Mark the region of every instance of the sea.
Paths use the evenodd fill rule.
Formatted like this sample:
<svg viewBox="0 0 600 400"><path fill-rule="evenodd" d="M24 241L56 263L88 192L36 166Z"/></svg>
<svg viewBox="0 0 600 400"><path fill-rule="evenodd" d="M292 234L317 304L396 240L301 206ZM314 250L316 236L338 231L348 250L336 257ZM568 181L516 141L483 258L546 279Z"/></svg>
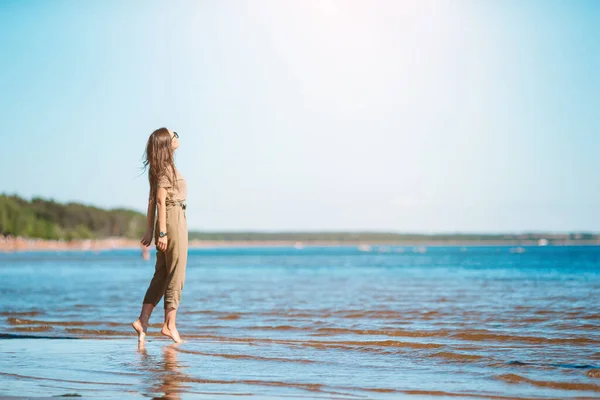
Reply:
<svg viewBox="0 0 600 400"><path fill-rule="evenodd" d="M131 323L138 317L142 300L154 270L155 253L146 261L139 250L115 250L96 252L24 252L0 254L0 398L55 398L59 396L101 399L141 398L172 399L446 399L600 399L600 246L491 247L371 246L207 248L190 250L185 284L176 322L184 343L176 344L160 334L163 317L162 301L152 314L146 346L140 350Z"/></svg>

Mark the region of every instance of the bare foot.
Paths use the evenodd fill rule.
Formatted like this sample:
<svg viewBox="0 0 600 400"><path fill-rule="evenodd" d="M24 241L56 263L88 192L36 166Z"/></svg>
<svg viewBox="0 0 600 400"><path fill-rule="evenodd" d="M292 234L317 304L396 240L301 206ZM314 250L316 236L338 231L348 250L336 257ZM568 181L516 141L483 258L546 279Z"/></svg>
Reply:
<svg viewBox="0 0 600 400"><path fill-rule="evenodd" d="M139 348L143 348L147 329L147 323L145 327L139 319L132 323L132 326L137 333L138 335L138 346Z"/></svg>
<svg viewBox="0 0 600 400"><path fill-rule="evenodd" d="M177 330L175 326L169 328L166 324L162 326L161 334L169 337L176 343L181 343L182 341Z"/></svg>

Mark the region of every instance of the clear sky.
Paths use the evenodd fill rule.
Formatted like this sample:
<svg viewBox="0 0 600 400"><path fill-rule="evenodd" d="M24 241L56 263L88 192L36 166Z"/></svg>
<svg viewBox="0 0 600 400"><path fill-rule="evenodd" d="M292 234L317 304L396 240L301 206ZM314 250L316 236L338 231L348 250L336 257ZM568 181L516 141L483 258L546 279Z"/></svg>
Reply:
<svg viewBox="0 0 600 400"><path fill-rule="evenodd" d="M421 232L600 231L600 189L598 162L600 135L600 1L369 0L135 1L0 1L0 171L0 192L81 202L102 207L125 207L146 210L147 176L139 176L145 142L152 130L165 125L181 134L176 163L188 182L188 224L194 230L377 230Z"/></svg>

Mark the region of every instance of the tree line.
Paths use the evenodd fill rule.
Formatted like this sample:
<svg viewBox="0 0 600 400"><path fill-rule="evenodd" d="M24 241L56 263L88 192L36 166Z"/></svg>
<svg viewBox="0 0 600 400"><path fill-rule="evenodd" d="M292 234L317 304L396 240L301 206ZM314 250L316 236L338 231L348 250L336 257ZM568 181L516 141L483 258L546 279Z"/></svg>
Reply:
<svg viewBox="0 0 600 400"><path fill-rule="evenodd" d="M110 237L126 237L133 238L142 236L146 227L146 217L141 213L133 210L121 209L106 210L78 203L68 203L64 204L38 197L35 197L29 201L15 195L9 195L1 194L0 199L0 234L33 238L58 240L91 239Z"/></svg>
<svg viewBox="0 0 600 400"><path fill-rule="evenodd" d="M15 195L1 194L0 199L0 234L53 240L96 239L111 237L140 238L144 234L146 227L146 216L140 212L123 208L107 210L74 202L64 204L37 197L29 201ZM189 240L222 241L285 241L314 242L366 242L370 243L417 242L471 242L476 241L487 242L531 241L545 238L551 241L581 241L600 240L599 234L593 233L576 233L554 234L537 233L503 234L452 233L446 234L420 234L385 232L197 232L189 232Z"/></svg>
<svg viewBox="0 0 600 400"><path fill-rule="evenodd" d="M457 243L488 242L492 243L511 242L529 242L544 239L557 242L562 241L582 241L599 240L599 235L592 233L569 233L561 234L535 233L505 234L501 233L495 234L462 233L430 234L386 232L341 232L189 232L189 240L222 241L277 241L320 242L339 242L390 243L430 243L434 242Z"/></svg>

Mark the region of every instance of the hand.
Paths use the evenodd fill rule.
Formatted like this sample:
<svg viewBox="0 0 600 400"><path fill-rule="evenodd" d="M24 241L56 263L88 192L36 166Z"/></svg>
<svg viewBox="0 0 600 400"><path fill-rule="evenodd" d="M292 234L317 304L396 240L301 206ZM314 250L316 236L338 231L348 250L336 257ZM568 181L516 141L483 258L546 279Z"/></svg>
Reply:
<svg viewBox="0 0 600 400"><path fill-rule="evenodd" d="M151 230L147 230L143 237L142 236L141 242L144 246L148 247L152 243L152 239L153 233Z"/></svg>
<svg viewBox="0 0 600 400"><path fill-rule="evenodd" d="M167 237L165 236L166 237L159 238L157 243L156 245L157 249L162 251L166 251L167 245Z"/></svg>

